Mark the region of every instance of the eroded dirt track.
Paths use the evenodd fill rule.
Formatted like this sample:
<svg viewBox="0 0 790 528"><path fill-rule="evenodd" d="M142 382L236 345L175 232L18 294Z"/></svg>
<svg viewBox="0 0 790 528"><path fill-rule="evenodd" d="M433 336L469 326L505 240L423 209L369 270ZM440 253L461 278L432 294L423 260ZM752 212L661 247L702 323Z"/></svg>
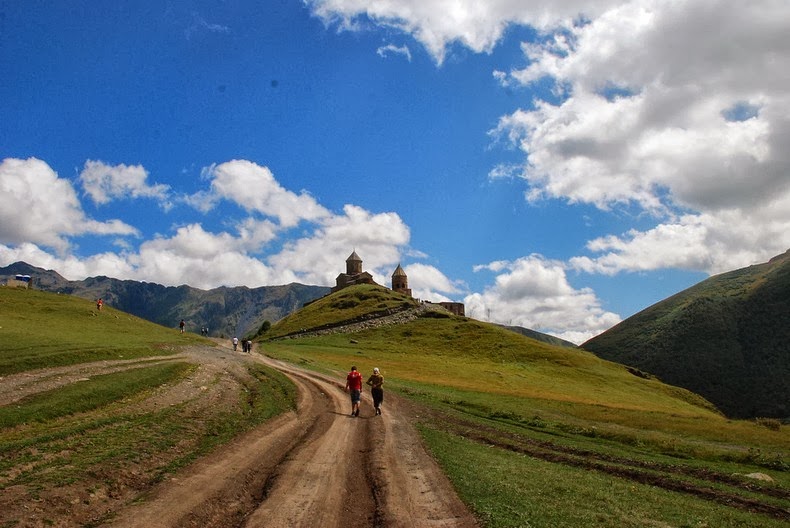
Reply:
<svg viewBox="0 0 790 528"><path fill-rule="evenodd" d="M156 487L144 500L120 510L110 525L120 527L242 526L247 527L477 527L476 521L456 495L449 482L423 447L410 416L409 406L388 394L383 416L375 416L368 394L364 395L360 418L350 417L350 404L342 386L343 380L323 376L253 354L255 359L281 370L296 383L299 391L298 410L281 416L246 434Z"/></svg>

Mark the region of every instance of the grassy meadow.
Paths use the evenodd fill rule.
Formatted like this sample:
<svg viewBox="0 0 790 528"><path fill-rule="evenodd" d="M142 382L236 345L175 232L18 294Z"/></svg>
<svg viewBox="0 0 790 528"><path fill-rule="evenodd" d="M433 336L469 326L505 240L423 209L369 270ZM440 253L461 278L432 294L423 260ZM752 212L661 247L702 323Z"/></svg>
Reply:
<svg viewBox="0 0 790 528"><path fill-rule="evenodd" d="M549 345L494 326L469 319L433 312L409 323L357 332L258 342L255 351L343 379L352 363L365 375L378 366L386 378L386 390L407 398L417 406L417 428L462 497L487 527L785 527L790 521L790 433L779 421L728 420L696 394L630 373L626 368L577 349ZM141 490L245 430L295 405L295 388L282 374L259 365L249 364L229 405L205 407L192 400L161 406L147 404L155 395L193 378L200 367L177 353L187 346L211 343L195 335L155 325L106 307L99 314L91 301L35 291L0 288L0 378L48 367L66 367L111 359L130 363L126 369L90 376L0 406L0 493L24 489L30 501L38 501L54 490L73 489L85 504L132 489ZM412 302L391 292L360 285L320 300L274 325L264 338L365 317L366 313L396 310ZM767 474L772 481L754 480L745 474Z"/></svg>
<svg viewBox="0 0 790 528"><path fill-rule="evenodd" d="M218 373L198 387L193 384L200 366L178 353L199 344L214 353L212 342L194 334L181 334L177 328L164 328L105 306L99 314L94 303L79 298L29 290L0 287L0 384L17 373L27 373L44 385L68 375L69 367L76 373L70 383L54 383L52 387L0 406L0 496L51 510L51 517L42 518L43 525L59 525L59 519L80 505L91 511L101 511L103 499L142 492L166 476L265 420L295 406L296 392L292 383L277 371L251 362L232 375L232 381ZM22 526L31 521L4 511L0 503L0 526ZM195 393L183 399L168 399L169 389L181 385ZM93 373L87 369L104 360L114 360L109 372ZM99 525L106 519L97 518L84 525ZM57 367L52 373L43 369Z"/></svg>
<svg viewBox="0 0 790 528"><path fill-rule="evenodd" d="M60 295L28 289L0 287L0 376L38 368L70 365L92 361L142 358L172 353L175 348L187 344L210 343L194 334L184 334L143 320L105 305L99 312L94 302L68 295Z"/></svg>
<svg viewBox="0 0 790 528"><path fill-rule="evenodd" d="M379 366L386 379L386 390L404 395L423 406L418 425L426 442L462 496L488 527L629 526L721 526L755 527L786 526L790 519L790 435L787 428L776 421L742 421L726 419L702 398L690 392L632 374L625 367L602 360L584 351L545 344L491 325L464 318L450 316L418 319L410 323L357 332L261 342L265 354L342 378L353 363L365 374ZM769 474L773 482L753 480L743 475L757 473ZM288 323L293 327L311 328L294 314ZM354 287L343 291L353 297Z"/></svg>

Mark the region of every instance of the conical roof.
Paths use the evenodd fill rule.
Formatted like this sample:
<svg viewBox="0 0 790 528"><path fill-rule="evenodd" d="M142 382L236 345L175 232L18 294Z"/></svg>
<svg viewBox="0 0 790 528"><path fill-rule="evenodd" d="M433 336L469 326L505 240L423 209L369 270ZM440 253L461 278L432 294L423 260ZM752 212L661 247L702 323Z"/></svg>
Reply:
<svg viewBox="0 0 790 528"><path fill-rule="evenodd" d="M346 259L346 263L347 262L353 261L362 262L362 259L356 254L355 249L350 256Z"/></svg>
<svg viewBox="0 0 790 528"><path fill-rule="evenodd" d="M407 275L399 263L397 267L395 270L392 275L392 277L401 276L405 276Z"/></svg>

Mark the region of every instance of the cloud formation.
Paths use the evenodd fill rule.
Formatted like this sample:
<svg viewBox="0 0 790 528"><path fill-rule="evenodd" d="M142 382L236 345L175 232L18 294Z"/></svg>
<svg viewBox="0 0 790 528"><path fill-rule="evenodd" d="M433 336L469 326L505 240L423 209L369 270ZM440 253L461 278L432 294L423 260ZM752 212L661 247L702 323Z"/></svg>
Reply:
<svg viewBox="0 0 790 528"><path fill-rule="evenodd" d="M163 184L150 185L147 183L148 173L141 165L128 166L123 164L112 166L101 161L87 160L79 176L79 180L86 194L98 205L104 205L113 200L128 198L152 198L163 202L167 199L170 186Z"/></svg>
<svg viewBox="0 0 790 528"><path fill-rule="evenodd" d="M391 54L401 55L406 58L409 63L412 59L411 53L408 47L404 45L404 46L399 47L392 44L387 45L379 47L376 51L378 55L384 58L388 57Z"/></svg>
<svg viewBox="0 0 790 528"><path fill-rule="evenodd" d="M117 220L104 223L87 218L81 208L77 194L67 180L61 178L42 160L6 159L0 166L1 239L0 261L7 263L22 260L55 269L68 278L77 279L99 275L158 282L167 285L188 285L208 289L220 286L255 286L299 282L309 284L334 285L335 276L344 270L342 260L355 248L365 255L366 266L381 284L387 284L404 248L408 247L410 232L396 212L372 213L356 205L347 204L341 213L331 213L306 192L295 193L282 187L268 168L246 160L236 160L208 167L202 172L209 188L183 200L203 214L224 203L236 204L241 215L230 215L222 232L207 231L200 220L173 227L170 234L158 234L142 242L136 250L121 240L122 253L109 251L81 258L68 253L71 238L84 234L141 236L138 230ZM148 173L143 167L109 166L100 162L88 162L79 179L95 202L105 204L115 200L162 196L154 187L145 184ZM58 256L48 253L47 246L62 251Z"/></svg>
<svg viewBox="0 0 790 528"><path fill-rule="evenodd" d="M531 204L543 200L562 200L572 204L591 204L603 211L635 213L653 218L653 227L598 237L586 243L587 255L579 255L560 266L533 256L511 263L493 263L477 267L497 273L495 286L466 298L471 309L495 313L504 307L520 321L542 327L552 327L549 308L575 296L591 315L582 326L595 333L617 318L600 312L592 291L563 291L564 268L605 275L672 268L716 273L766 260L790 247L790 80L789 4L767 0L735 4L723 1L666 0L523 2L509 0L393 1L316 0L307 2L317 16L343 30L358 30L370 24L397 29L414 37L440 65L455 44L477 52L491 52L511 25L529 26L537 30L537 39L522 43L525 65L491 73L504 87L550 85L553 91L501 117L491 136L507 139L524 153L524 164L492 167L490 178L519 176L528 185L524 196ZM523 274L526 269L547 281L545 292ZM534 304L543 295L547 305Z"/></svg>
<svg viewBox="0 0 790 528"><path fill-rule="evenodd" d="M590 203L604 210L635 205L659 220L655 228L590 241L587 249L604 255L573 259L574 264L585 271L606 273L675 267L712 273L764 260L790 247L790 209L783 207L790 199L790 157L783 145L790 136L790 118L787 70L790 66L790 44L781 36L787 33L790 6L768 1L735 5L721 1L699 2L640 0L615 6L587 22L544 33L542 40L522 46L529 66L497 76L506 83L530 85L550 78L561 101L557 103L543 100L501 118L493 134L508 137L525 153L525 163L520 174L529 185L528 200L563 199L573 203ZM713 30L723 39L709 38Z"/></svg>
<svg viewBox="0 0 790 528"><path fill-rule="evenodd" d="M493 284L480 293L473 293L465 297L466 315L477 319L533 329L559 337L575 343L581 343L599 332L620 322L620 317L616 314L603 310L597 297L590 288L574 289L567 278L564 264L546 259L538 255L531 255L514 261L499 261L476 267L477 272L491 271L497 274Z"/></svg>
<svg viewBox="0 0 790 528"><path fill-rule="evenodd" d="M98 221L88 218L85 214L76 192L69 181L61 178L44 162L35 158L23 159L6 158L0 164L0 240L12 244L32 243L64 252L70 248L69 237L88 234L107 235L137 235L138 231L120 220Z"/></svg>
<svg viewBox="0 0 790 528"><path fill-rule="evenodd" d="M571 0L552 3L514 0L490 0L483 2L472 0L381 0L374 2L359 0L305 0L311 11L328 25L335 25L342 30L358 30L364 27L368 21L375 25L394 28L409 34L422 44L438 64L442 64L450 46L457 44L478 53L491 52L510 25L522 25L543 28L555 27L562 21L571 20L579 16L593 16L609 5L617 4L613 1L601 0L594 2Z"/></svg>
<svg viewBox="0 0 790 528"><path fill-rule="evenodd" d="M256 212L268 217L274 217L282 227L293 227L301 221L318 221L331 215L330 213L305 191L298 194L285 189L278 183L269 169L246 160L234 160L217 165L213 165L203 171L204 177L211 181L211 192L200 194L200 199L206 204L201 210L211 209L219 200L227 200L237 204L249 212Z"/></svg>

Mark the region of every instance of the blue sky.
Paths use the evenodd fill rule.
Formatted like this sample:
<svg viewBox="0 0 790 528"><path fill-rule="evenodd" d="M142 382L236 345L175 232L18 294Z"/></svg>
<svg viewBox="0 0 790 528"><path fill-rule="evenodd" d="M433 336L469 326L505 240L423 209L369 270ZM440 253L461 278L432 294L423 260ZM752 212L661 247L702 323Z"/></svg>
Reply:
<svg viewBox="0 0 790 528"><path fill-rule="evenodd" d="M760 0L735 6L722 0L557 1L379 0L241 2L1 2L0 8L0 266L22 260L75 279L98 275L204 288L240 285L252 287L296 282L331 286L353 249L381 284L389 285L391 272L401 263L417 298L466 302L467 316L528 327L581 343L636 312L715 273L762 262L790 248L790 43L790 3Z"/></svg>

